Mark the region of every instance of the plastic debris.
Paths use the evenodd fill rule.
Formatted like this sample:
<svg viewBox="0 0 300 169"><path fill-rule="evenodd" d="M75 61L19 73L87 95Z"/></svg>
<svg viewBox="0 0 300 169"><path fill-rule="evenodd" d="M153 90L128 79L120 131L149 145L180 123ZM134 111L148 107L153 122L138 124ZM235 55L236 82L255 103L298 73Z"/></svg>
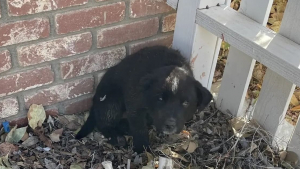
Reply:
<svg viewBox="0 0 300 169"><path fill-rule="evenodd" d="M9 122L7 121L3 121L5 122L2 122L3 127L5 132L8 133L10 132Z"/></svg>
<svg viewBox="0 0 300 169"><path fill-rule="evenodd" d="M112 164L112 162L110 161L105 161L101 163L105 169L113 169Z"/></svg>
<svg viewBox="0 0 300 169"><path fill-rule="evenodd" d="M159 165L158 169L173 169L173 163L172 159L163 157L160 156L159 159Z"/></svg>

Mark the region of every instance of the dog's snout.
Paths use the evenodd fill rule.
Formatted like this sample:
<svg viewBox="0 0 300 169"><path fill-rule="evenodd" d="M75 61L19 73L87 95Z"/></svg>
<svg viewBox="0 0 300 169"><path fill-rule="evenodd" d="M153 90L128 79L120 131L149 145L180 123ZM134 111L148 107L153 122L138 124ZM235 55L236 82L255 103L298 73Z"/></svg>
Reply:
<svg viewBox="0 0 300 169"><path fill-rule="evenodd" d="M176 124L176 120L173 118L171 118L167 120L166 119L165 124L163 128L163 132L166 134L171 134L175 133L177 129Z"/></svg>
<svg viewBox="0 0 300 169"><path fill-rule="evenodd" d="M166 124L166 129L171 130L175 127L174 125Z"/></svg>
<svg viewBox="0 0 300 169"><path fill-rule="evenodd" d="M167 129L172 129L176 126L176 122L175 119L172 118L167 120L165 125Z"/></svg>

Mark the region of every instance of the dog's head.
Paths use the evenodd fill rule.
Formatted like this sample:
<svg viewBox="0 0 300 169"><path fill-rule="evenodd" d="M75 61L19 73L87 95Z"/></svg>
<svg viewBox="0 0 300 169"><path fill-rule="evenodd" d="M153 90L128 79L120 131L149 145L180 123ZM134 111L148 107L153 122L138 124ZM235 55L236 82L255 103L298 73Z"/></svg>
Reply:
<svg viewBox="0 0 300 169"><path fill-rule="evenodd" d="M167 66L160 68L145 76L141 80L141 84L147 106L149 110L150 114L149 114L153 121L153 123L157 130L166 134L178 133L182 130L185 123L192 118L197 109L200 111L204 109L208 105L212 98L211 93L197 81L195 80L190 71L180 67L172 66Z"/></svg>

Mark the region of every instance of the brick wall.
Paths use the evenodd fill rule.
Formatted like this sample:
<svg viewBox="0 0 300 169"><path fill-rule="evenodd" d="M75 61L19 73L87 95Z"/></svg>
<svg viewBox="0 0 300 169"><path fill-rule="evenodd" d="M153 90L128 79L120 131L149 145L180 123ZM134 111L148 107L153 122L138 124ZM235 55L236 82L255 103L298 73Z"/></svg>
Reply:
<svg viewBox="0 0 300 169"><path fill-rule="evenodd" d="M94 91L105 70L119 62L127 54L132 54L143 47L158 44L170 46L172 42L176 13L162 0L0 0L0 121L22 119L26 121L25 117L30 104L43 104L48 113L72 114L88 110L91 105L91 100Z"/></svg>

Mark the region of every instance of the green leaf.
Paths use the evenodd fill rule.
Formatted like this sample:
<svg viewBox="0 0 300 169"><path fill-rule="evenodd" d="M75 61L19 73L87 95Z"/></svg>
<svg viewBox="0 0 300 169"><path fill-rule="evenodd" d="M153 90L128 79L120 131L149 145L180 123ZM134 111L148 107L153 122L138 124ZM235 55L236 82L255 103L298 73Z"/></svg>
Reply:
<svg viewBox="0 0 300 169"><path fill-rule="evenodd" d="M17 129L17 124L7 135L5 139L6 142L12 143L16 143L20 141L24 135L26 131L27 127L28 126L20 128Z"/></svg>

